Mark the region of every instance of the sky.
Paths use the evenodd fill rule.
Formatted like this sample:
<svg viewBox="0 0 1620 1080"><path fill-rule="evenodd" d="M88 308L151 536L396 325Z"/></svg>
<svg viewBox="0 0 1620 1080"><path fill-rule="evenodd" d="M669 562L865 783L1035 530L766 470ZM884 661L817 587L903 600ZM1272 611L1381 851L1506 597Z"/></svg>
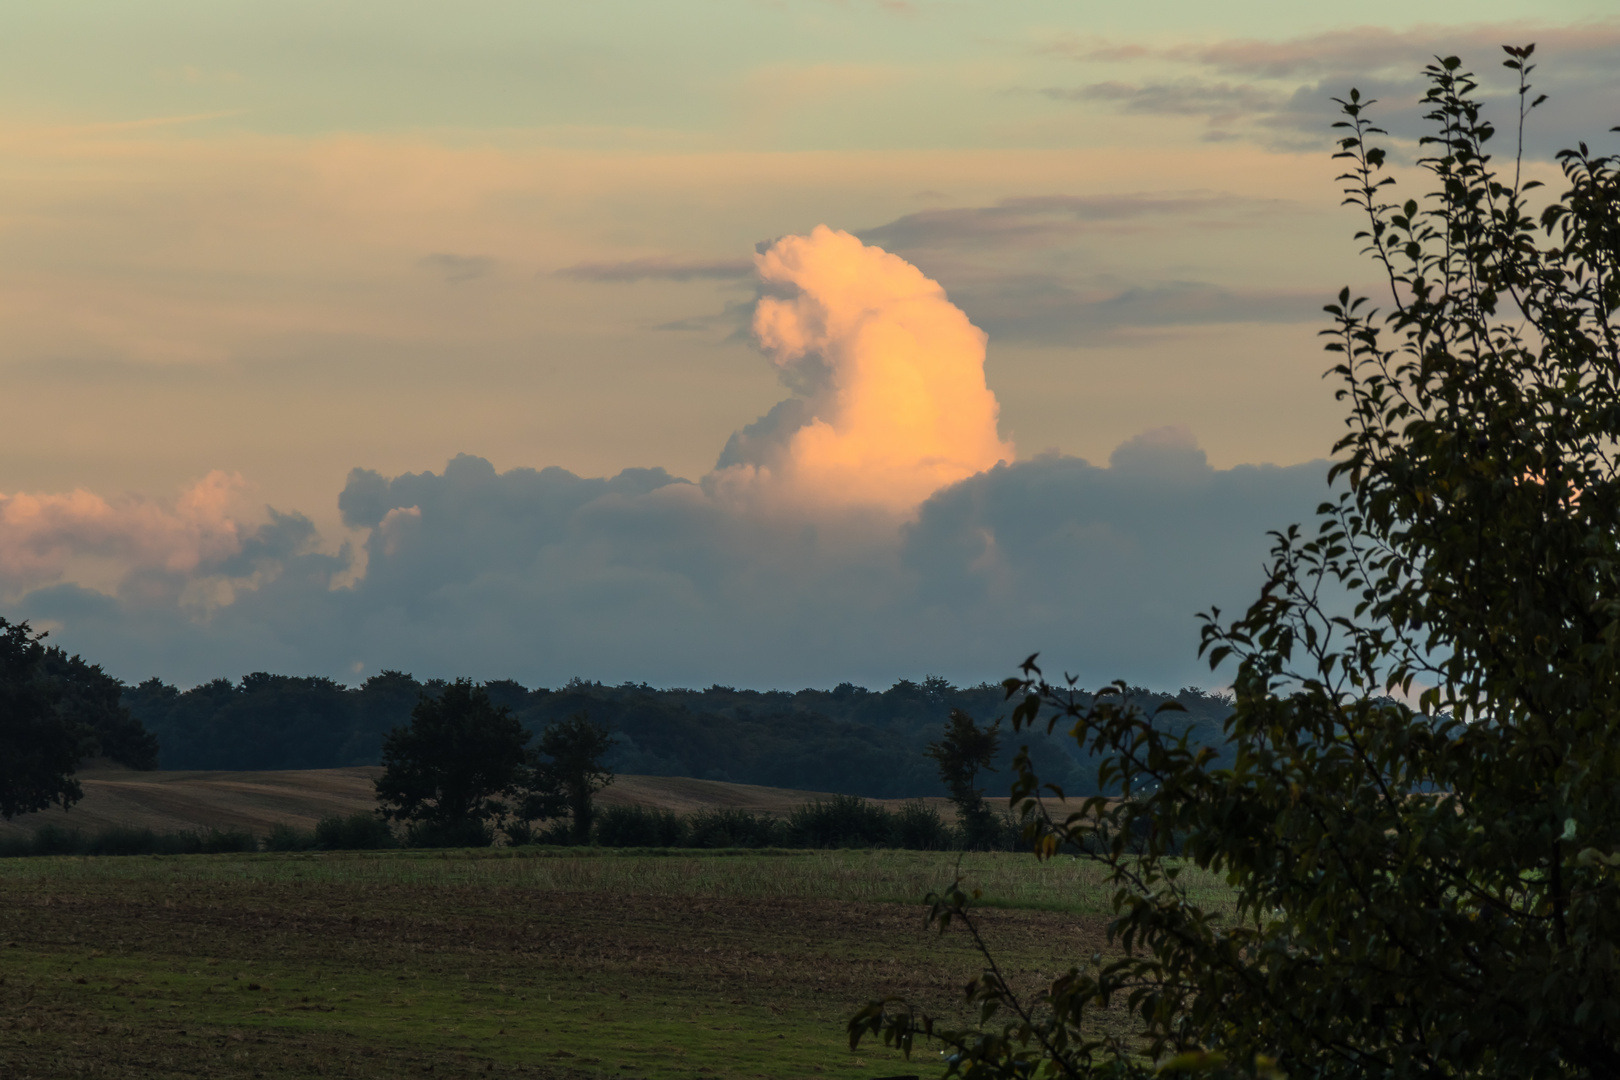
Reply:
<svg viewBox="0 0 1620 1080"><path fill-rule="evenodd" d="M262 670L357 681L386 668L430 676L800 688L943 675L961 683L1005 677L1032 651L1093 684L1117 677L1161 688L1222 683L1196 656L1200 611L1243 607L1261 584L1268 531L1312 514L1342 422L1316 336L1333 293L1375 288L1334 182L1332 100L1353 86L1378 99L1399 177L1410 186L1421 67L1433 54L1462 54L1507 119L1499 45L1536 41L1543 105L1525 141L1533 173L1579 138L1611 149L1620 115L1620 24L1609 2L1456 3L1356 5L850 0L428 3L85 2L15 12L0 47L0 616L27 620L122 678L192 683Z"/></svg>

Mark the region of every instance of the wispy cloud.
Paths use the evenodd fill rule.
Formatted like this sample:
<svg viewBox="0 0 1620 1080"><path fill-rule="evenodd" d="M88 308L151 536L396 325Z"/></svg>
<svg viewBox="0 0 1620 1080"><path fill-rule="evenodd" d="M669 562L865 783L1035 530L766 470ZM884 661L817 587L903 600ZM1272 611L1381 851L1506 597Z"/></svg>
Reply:
<svg viewBox="0 0 1620 1080"><path fill-rule="evenodd" d="M1050 87L1040 92L1052 100L1114 103L1124 111L1141 113L1228 117L1281 108L1288 102L1288 95L1250 84L1213 83L1192 79L1184 79L1171 83L1130 84L1114 81L1102 82L1074 88Z"/></svg>
<svg viewBox="0 0 1620 1080"><path fill-rule="evenodd" d="M498 263L493 257L478 255L463 255L448 253L432 253L419 260L419 265L440 274L447 282L460 283L483 277L491 273Z"/></svg>
<svg viewBox="0 0 1620 1080"><path fill-rule="evenodd" d="M957 286L951 295L994 340L1069 345L1107 340L1122 331L1201 325L1304 322L1319 318L1323 293L1319 290L1235 289L1197 281L1168 281L1110 290L1083 287L1056 275L1030 274L1006 276Z"/></svg>
<svg viewBox="0 0 1620 1080"><path fill-rule="evenodd" d="M1153 218L1177 217L1240 205L1246 201L1222 194L1192 192L1157 195L1124 194L1095 196L1049 195L1006 198L990 206L929 209L903 216L888 223L857 232L863 240L898 250L959 246L992 247L1048 246L1090 225Z"/></svg>
<svg viewBox="0 0 1620 1080"><path fill-rule="evenodd" d="M556 274L577 280L612 283L652 280L684 281L697 280L737 280L751 278L756 270L752 259L706 259L672 256L653 256L621 261L580 263L560 269Z"/></svg>
<svg viewBox="0 0 1620 1080"><path fill-rule="evenodd" d="M1042 49L1089 66L1149 67L1150 76L1039 88L1039 94L1053 101L1109 105L1131 114L1205 118L1216 138L1232 138L1238 131L1277 150L1325 146L1337 108L1331 100L1353 86L1384 103L1380 121L1397 138L1414 138L1421 128L1422 68L1438 55L1457 54L1482 80L1485 96L1511 94L1511 76L1501 70L1501 45L1536 42L1540 68L1532 78L1554 101L1539 119L1529 152L1545 157L1569 138L1589 137L1599 129L1590 104L1620 88L1620 19L1560 26L1527 22L1464 26L1419 25L1406 30L1369 26L1271 41L1247 38L1200 42L1115 43L1080 37L1061 38Z"/></svg>

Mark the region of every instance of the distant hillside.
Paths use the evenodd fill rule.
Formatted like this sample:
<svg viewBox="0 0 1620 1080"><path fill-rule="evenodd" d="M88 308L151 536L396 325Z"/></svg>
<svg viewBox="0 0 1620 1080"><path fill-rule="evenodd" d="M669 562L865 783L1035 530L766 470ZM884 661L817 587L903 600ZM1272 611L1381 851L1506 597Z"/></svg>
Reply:
<svg viewBox="0 0 1620 1080"><path fill-rule="evenodd" d="M0 835L26 833L48 824L90 833L114 827L149 828L159 832L241 829L262 837L277 823L310 830L321 817L372 811L376 805L372 782L381 770L375 766L334 769L255 772L143 772L127 770L91 770L79 773L85 798L67 811L54 809L0 822ZM769 788L681 778L623 775L597 796L603 806L638 804L688 814L708 808L734 808L779 816L829 793ZM945 799L931 800L949 817Z"/></svg>
<svg viewBox="0 0 1620 1080"><path fill-rule="evenodd" d="M879 693L845 683L831 690L753 691L716 686L703 690L657 689L643 685L608 686L576 680L559 689L530 689L508 679L484 684L495 703L509 707L533 731L578 712L611 726L621 742L611 764L621 773L677 777L885 798L941 795L942 789L933 763L922 753L939 735L951 708L961 708L985 723L1007 712L1001 686L955 687L943 679L929 678L920 683L904 680ZM418 698L440 691L443 681L419 682L406 673L384 672L354 690L326 679L253 674L236 683L220 679L183 692L153 679L124 691L123 701L159 742L159 765L170 770L307 770L376 764L385 733L407 721ZM999 773L1005 776L1020 745L1028 743L1042 777L1080 795L1095 791L1095 769L1060 732L1057 739L1038 734L1004 738ZM1172 721L1193 726L1197 740L1217 745L1229 702L1221 697L1185 690L1173 696L1188 710ZM1135 699L1149 710L1170 696L1139 689Z"/></svg>

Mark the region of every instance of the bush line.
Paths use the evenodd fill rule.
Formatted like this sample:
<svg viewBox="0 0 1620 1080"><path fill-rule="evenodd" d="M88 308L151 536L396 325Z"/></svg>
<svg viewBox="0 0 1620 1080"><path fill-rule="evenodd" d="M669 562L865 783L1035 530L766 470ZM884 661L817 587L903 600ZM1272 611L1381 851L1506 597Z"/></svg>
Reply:
<svg viewBox="0 0 1620 1080"><path fill-rule="evenodd" d="M688 815L636 805L602 807L597 813L591 843L608 848L800 848L804 849L889 848L944 851L965 849L963 830L946 822L937 809L918 799L892 810L855 796L839 795L797 807L784 818L735 808L704 809ZM465 828L417 826L400 837L387 822L371 812L322 818L312 831L278 823L262 840L242 829L159 833L147 828L110 828L90 834L49 823L28 836L0 837L0 858L72 855L162 855L268 851L286 852L489 846L494 832L476 822ZM512 844L569 845L569 822L560 819L537 828L505 830ZM1013 850L1019 846L1017 825L1003 816L1000 829L979 849Z"/></svg>

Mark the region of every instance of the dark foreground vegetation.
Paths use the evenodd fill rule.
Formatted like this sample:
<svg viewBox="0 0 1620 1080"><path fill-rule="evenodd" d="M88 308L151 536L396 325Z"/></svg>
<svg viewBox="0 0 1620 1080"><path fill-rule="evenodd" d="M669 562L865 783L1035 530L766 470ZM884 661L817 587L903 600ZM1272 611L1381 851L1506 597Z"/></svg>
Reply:
<svg viewBox="0 0 1620 1080"><path fill-rule="evenodd" d="M1007 685L1013 731L1063 731L1101 759L1099 779L1128 793L1120 800L1065 801L1041 785L1038 765L1024 758L1013 794L1040 857L1078 849L1103 872L1113 893L1112 956L1075 953L1033 994L1013 984L1014 965L992 963L966 988L977 1022L964 1027L902 998L877 999L851 1020L851 1045L943 1046L970 1080L1171 1074L1333 1080L1453 1077L1553 1080L1620 1077L1620 378L1620 157L1595 155L1585 143L1559 154L1561 192L1539 191L1534 162L1492 160L1497 134L1476 81L1453 56L1427 66L1417 187L1403 202L1385 150L1368 101L1353 90L1339 104L1345 202L1360 212L1359 242L1387 286L1375 302L1341 290L1325 332L1346 420L1315 527L1276 532L1267 583L1247 612L1204 616L1203 653L1235 666L1227 761L1170 737L1123 693L1090 697L1029 660ZM1530 111L1531 46L1506 48L1519 150ZM931 912L940 925L976 925L971 892L958 886L939 896ZM1213 908L1186 875L1189 864L1231 883L1227 904ZM1126 1006L1128 1031L1099 1034L1094 1017Z"/></svg>

